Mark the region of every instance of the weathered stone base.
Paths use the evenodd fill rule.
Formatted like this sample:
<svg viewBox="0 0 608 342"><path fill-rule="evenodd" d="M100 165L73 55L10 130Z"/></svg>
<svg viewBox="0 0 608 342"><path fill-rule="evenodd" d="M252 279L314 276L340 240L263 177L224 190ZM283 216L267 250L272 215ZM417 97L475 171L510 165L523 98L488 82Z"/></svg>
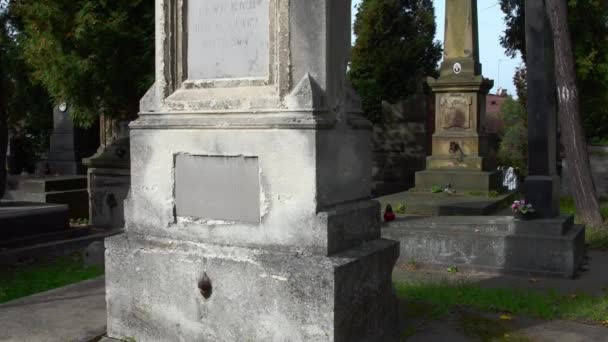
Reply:
<svg viewBox="0 0 608 342"><path fill-rule="evenodd" d="M460 170L428 169L416 173L416 178L415 191L429 191L434 185L443 187L449 184L457 191L461 192L472 191L479 191L483 192L496 191L500 192L502 189L502 177L501 173L497 171L489 172L482 171Z"/></svg>
<svg viewBox="0 0 608 342"><path fill-rule="evenodd" d="M583 258L585 247L584 241L585 231L583 226L573 225L570 217L561 217L553 220L521 221L506 216L453 217L406 218L390 223L383 228L383 237L398 240L401 246L400 262L415 262L421 265L434 266L456 266L476 270L496 272L533 274L551 276L574 277Z"/></svg>
<svg viewBox="0 0 608 342"><path fill-rule="evenodd" d="M393 241L378 239L329 257L305 255L262 249L201 244L123 234L106 240L106 286L108 305L108 337L121 339L130 338L141 341L397 341L398 306L392 285L391 272L399 253L398 244ZM206 273L211 284L211 296L206 300L197 286Z"/></svg>

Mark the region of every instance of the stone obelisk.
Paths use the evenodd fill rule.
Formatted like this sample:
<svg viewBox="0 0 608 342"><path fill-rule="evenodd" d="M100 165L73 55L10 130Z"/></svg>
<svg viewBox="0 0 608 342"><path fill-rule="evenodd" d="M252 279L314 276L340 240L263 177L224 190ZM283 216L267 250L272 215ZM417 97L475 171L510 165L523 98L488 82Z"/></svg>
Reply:
<svg viewBox="0 0 608 342"><path fill-rule="evenodd" d="M429 78L427 82L436 96L435 130L432 141L432 155L427 157L426 170L416 173L416 191L427 191L435 185L444 186L448 184L458 191L478 191L487 192L500 189L500 175L495 170L495 162L488 157L489 151L488 141L485 131L485 105L486 95L493 85L493 81L483 78L481 65L479 60L477 16L477 2L473 0L446 0L445 40L444 57L438 79Z"/></svg>

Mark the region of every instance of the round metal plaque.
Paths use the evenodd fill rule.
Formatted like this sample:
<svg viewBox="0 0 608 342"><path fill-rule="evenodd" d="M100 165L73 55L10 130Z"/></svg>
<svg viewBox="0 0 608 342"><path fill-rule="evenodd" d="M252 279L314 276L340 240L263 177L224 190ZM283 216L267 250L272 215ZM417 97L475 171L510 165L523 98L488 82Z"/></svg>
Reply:
<svg viewBox="0 0 608 342"><path fill-rule="evenodd" d="M61 112L65 112L67 109L67 104L68 103L64 102L60 104L58 108Z"/></svg>
<svg viewBox="0 0 608 342"><path fill-rule="evenodd" d="M457 62L453 66L453 70L454 74L460 74L462 70L462 68L461 64Z"/></svg>

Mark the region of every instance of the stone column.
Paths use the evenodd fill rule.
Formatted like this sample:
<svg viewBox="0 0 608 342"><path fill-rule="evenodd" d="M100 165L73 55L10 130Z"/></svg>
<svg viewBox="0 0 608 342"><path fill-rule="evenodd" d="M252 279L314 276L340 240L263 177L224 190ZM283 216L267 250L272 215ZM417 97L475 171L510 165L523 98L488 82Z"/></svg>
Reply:
<svg viewBox="0 0 608 342"><path fill-rule="evenodd" d="M131 190L125 205L125 233L106 240L106 283L109 337L118 338L130 337L140 341L397 341L397 304L390 275L399 252L398 243L380 238L379 204L371 199L371 124L360 117L360 102L347 81L346 70L350 48L350 0L208 0L202 1L156 0L156 82L141 102L140 117L130 125L131 167Z"/></svg>
<svg viewBox="0 0 608 342"><path fill-rule="evenodd" d="M536 208L537 215L541 218L551 218L559 215L560 180L556 168L556 153L557 111L555 90L553 45L550 26L546 14L544 1L526 1L526 46L528 99L527 103L528 121L528 176L525 181L524 188L527 198Z"/></svg>
<svg viewBox="0 0 608 342"><path fill-rule="evenodd" d="M417 173L415 191L428 191L433 185L444 186L449 184L456 190L461 192L472 191L486 192L500 190L500 174L495 171L495 160L491 156L488 139L485 128L485 98L494 83L482 77L478 48L477 9L477 0L447 0L446 5L446 15L444 59L441 66L439 79L428 78L427 82L436 96L435 132L433 136L432 155L427 158L426 170Z"/></svg>

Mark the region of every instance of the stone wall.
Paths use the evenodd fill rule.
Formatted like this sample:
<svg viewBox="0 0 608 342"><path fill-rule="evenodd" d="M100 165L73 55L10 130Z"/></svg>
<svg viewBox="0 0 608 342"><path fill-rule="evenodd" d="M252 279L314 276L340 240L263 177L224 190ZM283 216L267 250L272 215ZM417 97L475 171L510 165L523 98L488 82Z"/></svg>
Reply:
<svg viewBox="0 0 608 342"><path fill-rule="evenodd" d="M384 195L407 190L413 186L416 172L424 169L426 156L430 154L430 146L428 142L431 132L429 132L427 119L433 115L427 104L434 103L434 99L428 99L427 95L421 94L412 96L405 100L394 104L383 102L382 106L385 123L374 125L373 138L374 163L373 168L373 189L374 195Z"/></svg>

